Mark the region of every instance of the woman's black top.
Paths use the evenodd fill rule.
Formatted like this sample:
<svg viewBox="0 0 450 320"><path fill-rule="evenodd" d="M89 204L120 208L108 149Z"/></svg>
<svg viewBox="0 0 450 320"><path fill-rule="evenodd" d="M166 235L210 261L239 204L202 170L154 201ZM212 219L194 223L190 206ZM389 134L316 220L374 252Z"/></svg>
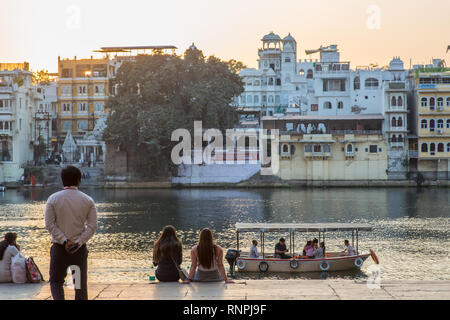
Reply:
<svg viewBox="0 0 450 320"><path fill-rule="evenodd" d="M181 248L178 248L173 259L169 256L164 256L157 264L156 275L159 280L159 278L164 279L168 279L179 278L179 273L177 268L175 265L174 260L178 266L182 263L182 252Z"/></svg>

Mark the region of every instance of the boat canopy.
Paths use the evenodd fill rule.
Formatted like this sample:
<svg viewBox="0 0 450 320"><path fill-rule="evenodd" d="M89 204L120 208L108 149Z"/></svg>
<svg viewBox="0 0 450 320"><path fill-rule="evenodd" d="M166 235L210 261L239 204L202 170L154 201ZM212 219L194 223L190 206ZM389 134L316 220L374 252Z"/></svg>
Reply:
<svg viewBox="0 0 450 320"><path fill-rule="evenodd" d="M340 231L372 231L372 226L368 224L346 223L236 223L236 231L239 232L317 232Z"/></svg>

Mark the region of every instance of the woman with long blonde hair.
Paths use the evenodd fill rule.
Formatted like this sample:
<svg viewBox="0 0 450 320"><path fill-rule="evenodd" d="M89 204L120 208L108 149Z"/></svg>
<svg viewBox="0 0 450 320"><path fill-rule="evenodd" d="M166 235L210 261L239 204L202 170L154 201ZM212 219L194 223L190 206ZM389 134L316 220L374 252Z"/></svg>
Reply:
<svg viewBox="0 0 450 320"><path fill-rule="evenodd" d="M223 251L221 247L215 244L212 231L206 228L205 228L200 231L198 244L191 249L191 265L188 280L184 281L184 283L188 283L191 281L209 282L220 281L224 281L227 283L233 283L233 280L228 280L223 263Z"/></svg>

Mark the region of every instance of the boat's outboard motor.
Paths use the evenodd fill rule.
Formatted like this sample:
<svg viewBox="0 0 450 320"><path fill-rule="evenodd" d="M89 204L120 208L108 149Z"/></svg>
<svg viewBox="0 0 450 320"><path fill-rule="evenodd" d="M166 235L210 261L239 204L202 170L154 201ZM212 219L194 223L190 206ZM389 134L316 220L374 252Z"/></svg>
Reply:
<svg viewBox="0 0 450 320"><path fill-rule="evenodd" d="M234 267L236 263L236 259L240 256L239 251L234 249L228 249L225 258L229 264L230 266L230 272L233 273L234 271Z"/></svg>

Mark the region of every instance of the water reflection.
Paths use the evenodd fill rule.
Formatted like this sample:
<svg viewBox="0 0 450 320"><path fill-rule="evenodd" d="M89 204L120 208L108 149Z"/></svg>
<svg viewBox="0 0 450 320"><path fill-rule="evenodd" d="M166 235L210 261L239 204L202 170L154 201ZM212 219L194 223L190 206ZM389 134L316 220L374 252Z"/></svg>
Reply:
<svg viewBox="0 0 450 320"><path fill-rule="evenodd" d="M164 225L171 224L177 228L184 245L184 261L188 261L190 247L196 244L198 229L208 227L214 230L217 243L225 248L236 247L234 228L235 222L368 222L374 226L374 232L361 235L360 249L374 248L382 262L382 273L385 278L396 279L449 279L449 189L382 188L366 189L362 188L300 189L216 189L106 190L88 189L82 190L92 196L98 205L99 217L99 230L90 243L90 260L91 280L101 281L144 280L149 271L153 243ZM44 227L44 212L46 198L56 190L10 191L0 195L0 233L11 231L17 232L26 255L34 255L44 272L48 272L48 252L50 245L50 237ZM315 278L325 276L355 278L365 276L364 270L372 262L368 262L363 270L345 273L284 275L239 275L239 277L292 277ZM327 234L327 250L341 250L343 238L352 238L350 233ZM267 236L265 251L271 253L278 237L289 235L272 234ZM259 234L246 234L241 237L241 248L248 248L252 239L259 239ZM306 240L318 235L310 233L296 236L295 244L298 251Z"/></svg>

